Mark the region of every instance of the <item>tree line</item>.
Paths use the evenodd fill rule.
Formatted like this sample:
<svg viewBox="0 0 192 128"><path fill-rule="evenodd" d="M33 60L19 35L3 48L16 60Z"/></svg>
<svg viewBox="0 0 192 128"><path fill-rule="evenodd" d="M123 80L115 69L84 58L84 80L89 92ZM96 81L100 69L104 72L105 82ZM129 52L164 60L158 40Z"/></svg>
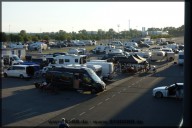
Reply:
<svg viewBox="0 0 192 128"><path fill-rule="evenodd" d="M102 29L98 29L97 33L91 32L86 31L85 29L78 31L78 33L74 32L67 33L67 32L63 30L59 30L58 32L52 32L34 33L27 33L26 30L22 30L18 33L9 33L1 32L1 42L25 42L23 43L30 41L36 42L37 41L41 41L43 40L48 42L51 40L63 41L66 40L76 40L74 39L81 40L88 40L88 39L92 40L111 39L129 39L138 37L142 37L142 32L135 29L131 29L128 31L123 31L117 32L113 29L112 28L107 31L103 31ZM183 36L184 34L184 25L181 25L183 26L177 28L173 27L157 28L148 28L147 32L148 31L167 31L168 33L168 35L148 35L153 39L163 37L172 37Z"/></svg>

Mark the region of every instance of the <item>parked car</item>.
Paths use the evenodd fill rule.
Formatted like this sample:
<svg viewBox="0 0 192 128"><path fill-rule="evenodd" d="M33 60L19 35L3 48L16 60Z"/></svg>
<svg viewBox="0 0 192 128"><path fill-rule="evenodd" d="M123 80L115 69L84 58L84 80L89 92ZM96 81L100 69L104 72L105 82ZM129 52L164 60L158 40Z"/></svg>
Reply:
<svg viewBox="0 0 192 128"><path fill-rule="evenodd" d="M8 68L8 69L4 71L4 77L18 77L23 79L24 78L30 78L34 76L36 71L40 70L39 65L14 65Z"/></svg>
<svg viewBox="0 0 192 128"><path fill-rule="evenodd" d="M159 47L155 47L148 49L151 51L162 51L163 46L162 48L161 46Z"/></svg>
<svg viewBox="0 0 192 128"><path fill-rule="evenodd" d="M140 43L138 46L141 48L145 47L148 48L150 47L150 45L146 43Z"/></svg>
<svg viewBox="0 0 192 128"><path fill-rule="evenodd" d="M179 45L178 48L179 52L181 50L184 50L184 45Z"/></svg>
<svg viewBox="0 0 192 128"><path fill-rule="evenodd" d="M124 51L131 52L140 52L141 50L142 49L138 49L132 46L126 46L124 49Z"/></svg>
<svg viewBox="0 0 192 128"><path fill-rule="evenodd" d="M102 58L102 60L109 60L115 56L120 55L125 55L122 53L107 53L109 54L105 54Z"/></svg>
<svg viewBox="0 0 192 128"><path fill-rule="evenodd" d="M179 98L183 98L183 91L184 83L174 83L176 84L172 84L168 86L163 86L154 88L152 92L152 95L157 98L170 97L176 97L176 90L177 84L179 89L180 89L181 94L180 95L181 97Z"/></svg>

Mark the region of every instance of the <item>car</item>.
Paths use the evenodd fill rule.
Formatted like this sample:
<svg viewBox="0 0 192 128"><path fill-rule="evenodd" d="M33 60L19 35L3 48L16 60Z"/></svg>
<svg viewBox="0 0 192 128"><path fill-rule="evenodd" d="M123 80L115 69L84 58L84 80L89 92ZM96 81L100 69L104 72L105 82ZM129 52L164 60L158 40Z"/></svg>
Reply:
<svg viewBox="0 0 192 128"><path fill-rule="evenodd" d="M173 84L172 84L168 86L163 86L154 88L152 92L152 95L156 98L171 97L176 97L176 88L178 84L178 88L179 88L181 93L180 94L180 98L183 98L183 91L184 83L175 83Z"/></svg>
<svg viewBox="0 0 192 128"><path fill-rule="evenodd" d="M138 49L132 46L126 46L124 49L124 51L129 52L140 52L141 50L142 49Z"/></svg>
<svg viewBox="0 0 192 128"><path fill-rule="evenodd" d="M34 76L36 71L37 71L41 68L40 67L39 65L31 65L25 64L27 65L13 65L9 67L9 68L5 70L3 76L4 74L5 79L7 77L18 77L22 79L25 78L30 78Z"/></svg>
<svg viewBox="0 0 192 128"><path fill-rule="evenodd" d="M178 48L179 52L181 50L184 50L184 45L179 45Z"/></svg>
<svg viewBox="0 0 192 128"><path fill-rule="evenodd" d="M141 48L145 47L148 48L150 47L150 45L146 43L140 43L139 46Z"/></svg>

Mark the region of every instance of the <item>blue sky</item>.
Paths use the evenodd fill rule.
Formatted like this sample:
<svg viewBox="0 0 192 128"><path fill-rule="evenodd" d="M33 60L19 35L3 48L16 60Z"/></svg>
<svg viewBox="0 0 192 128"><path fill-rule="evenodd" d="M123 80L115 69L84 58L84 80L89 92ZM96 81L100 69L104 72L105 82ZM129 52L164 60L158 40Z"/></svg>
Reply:
<svg viewBox="0 0 192 128"><path fill-rule="evenodd" d="M160 28L167 27L179 27L184 24L184 2L2 2L2 32L20 32L20 30L26 30L28 33L33 32L56 32L60 30L63 30L67 32L71 32L73 31L77 32L84 29L88 31L96 31L100 29L107 31L112 27L116 32L118 31L129 30L129 22L130 24L130 28L141 30L143 26L147 28L154 27Z"/></svg>

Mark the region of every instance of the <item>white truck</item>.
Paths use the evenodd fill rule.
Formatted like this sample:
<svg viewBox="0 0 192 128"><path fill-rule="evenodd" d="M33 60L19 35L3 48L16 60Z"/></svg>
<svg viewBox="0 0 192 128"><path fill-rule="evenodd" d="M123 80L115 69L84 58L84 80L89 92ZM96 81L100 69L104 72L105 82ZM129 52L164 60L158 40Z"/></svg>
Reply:
<svg viewBox="0 0 192 128"><path fill-rule="evenodd" d="M109 78L109 80L113 79L114 75L113 76L114 70L114 64L111 62L104 62L100 61L100 62L96 60L95 63L92 59L92 62L87 62L86 64L87 66L92 65L98 65L102 66L102 73L101 74L103 78L103 80L108 80Z"/></svg>
<svg viewBox="0 0 192 128"><path fill-rule="evenodd" d="M85 64L87 60L87 56L85 55L80 55L71 54L67 55L59 55L55 57L54 58L55 63L54 64L52 63L49 64L49 66L63 66L73 64Z"/></svg>
<svg viewBox="0 0 192 128"><path fill-rule="evenodd" d="M7 54L3 54L2 57L4 64L4 66L8 66L9 64L9 66L13 65L17 65L18 64L23 63L23 59L22 61L17 55L13 54L9 55Z"/></svg>

